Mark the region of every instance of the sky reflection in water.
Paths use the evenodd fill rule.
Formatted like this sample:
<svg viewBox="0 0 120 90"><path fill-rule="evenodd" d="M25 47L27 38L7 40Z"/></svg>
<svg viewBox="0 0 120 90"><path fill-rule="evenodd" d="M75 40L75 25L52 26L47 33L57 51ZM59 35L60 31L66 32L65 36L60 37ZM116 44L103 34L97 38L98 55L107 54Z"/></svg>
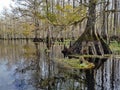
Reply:
<svg viewBox="0 0 120 90"><path fill-rule="evenodd" d="M60 68L59 65L48 59L53 57L57 58L60 58L64 56L61 53L61 51L62 47L60 46L58 47L57 45L51 48L51 50L52 52L48 54L45 53L45 44L42 43L37 45L29 42L28 44L24 42L20 43L21 42L11 43L5 42L1 42L0 49L0 90L71 90L92 90L92 89L99 90L120 90L120 84L119 86L120 80L120 60L118 59L114 59L112 58L108 60L98 69L93 71L93 75L95 82L94 84L90 84L95 86L91 86L90 85L91 89L89 88L88 89L89 85L85 85L85 80L87 77L84 71L82 74L80 70L65 70L64 68ZM89 80L87 81L91 83Z"/></svg>

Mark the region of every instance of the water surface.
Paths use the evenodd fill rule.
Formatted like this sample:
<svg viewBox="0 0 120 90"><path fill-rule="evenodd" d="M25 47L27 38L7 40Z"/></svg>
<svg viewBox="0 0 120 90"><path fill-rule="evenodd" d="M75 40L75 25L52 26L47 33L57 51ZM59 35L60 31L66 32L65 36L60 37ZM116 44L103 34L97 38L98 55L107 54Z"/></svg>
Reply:
<svg viewBox="0 0 120 90"><path fill-rule="evenodd" d="M63 58L63 54L62 56L61 51L63 49L63 45L56 45L52 47L49 53L46 52L46 45L43 43L37 43L37 44L30 42L20 41L12 42L4 41L0 41L0 86L0 90L120 90L120 63L120 58L111 56L109 59L104 62L100 63L102 62L97 63L98 67L93 70L80 70L68 69L58 63L55 62L55 59L59 58Z"/></svg>

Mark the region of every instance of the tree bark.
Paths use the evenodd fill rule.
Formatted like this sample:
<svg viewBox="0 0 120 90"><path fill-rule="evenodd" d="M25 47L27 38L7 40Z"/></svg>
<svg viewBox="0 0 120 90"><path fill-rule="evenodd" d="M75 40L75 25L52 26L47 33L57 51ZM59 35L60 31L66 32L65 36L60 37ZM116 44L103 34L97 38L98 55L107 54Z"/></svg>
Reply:
<svg viewBox="0 0 120 90"><path fill-rule="evenodd" d="M100 55L107 54L111 53L111 51L109 47L104 41L99 34L95 32L95 28L96 14L95 7L96 9L96 2L97 4L96 0L89 0L89 5L88 14L88 18L85 30L83 33L73 45L66 50L68 51L64 51L64 50L61 52L66 52L68 55L73 54L83 54L96 55Z"/></svg>

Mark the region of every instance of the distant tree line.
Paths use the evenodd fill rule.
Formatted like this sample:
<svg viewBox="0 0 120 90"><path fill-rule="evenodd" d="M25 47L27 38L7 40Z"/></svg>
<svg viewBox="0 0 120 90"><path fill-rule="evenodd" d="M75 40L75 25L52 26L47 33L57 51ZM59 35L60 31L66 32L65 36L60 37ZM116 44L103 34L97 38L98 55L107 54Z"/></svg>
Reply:
<svg viewBox="0 0 120 90"><path fill-rule="evenodd" d="M88 17L88 14L89 0L14 0L15 6L12 6L11 4L11 11L5 10L3 12L0 18L0 38L2 39L6 39L25 38L46 38L49 32L49 36L53 38L62 38L60 37L72 39L73 38L77 38L82 34L84 30L86 25L86 21ZM119 36L120 30L119 31L120 27L120 4L119 6L120 1L118 0L95 0L97 1L96 10L96 16L95 30L106 39L110 39L110 37L115 37Z"/></svg>

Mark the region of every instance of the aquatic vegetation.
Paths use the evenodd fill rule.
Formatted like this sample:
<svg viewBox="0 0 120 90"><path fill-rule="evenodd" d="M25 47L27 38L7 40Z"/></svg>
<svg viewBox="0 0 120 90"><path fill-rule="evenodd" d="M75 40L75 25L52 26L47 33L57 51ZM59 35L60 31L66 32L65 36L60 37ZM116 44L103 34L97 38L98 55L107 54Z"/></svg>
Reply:
<svg viewBox="0 0 120 90"><path fill-rule="evenodd" d="M57 59L58 62L69 68L78 69L87 69L94 68L95 65L94 64L89 62L85 60L79 59Z"/></svg>
<svg viewBox="0 0 120 90"><path fill-rule="evenodd" d="M113 52L120 51L120 44L116 41L114 41L110 43L110 48Z"/></svg>
<svg viewBox="0 0 120 90"><path fill-rule="evenodd" d="M66 39L65 41L64 39L64 42L55 41L55 45L57 45L57 44L69 46L70 44L71 39L70 41L70 39Z"/></svg>
<svg viewBox="0 0 120 90"><path fill-rule="evenodd" d="M110 54L98 55L79 55L75 54L77 55L69 55L70 57L77 58L82 58L80 57L89 58L108 58L112 55Z"/></svg>

